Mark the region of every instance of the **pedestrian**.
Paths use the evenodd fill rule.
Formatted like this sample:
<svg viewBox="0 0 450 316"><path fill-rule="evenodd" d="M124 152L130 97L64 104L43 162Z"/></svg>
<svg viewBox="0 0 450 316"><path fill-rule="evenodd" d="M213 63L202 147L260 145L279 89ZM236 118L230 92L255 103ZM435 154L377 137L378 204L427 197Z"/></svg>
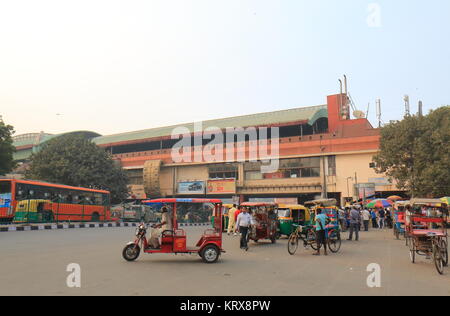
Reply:
<svg viewBox="0 0 450 316"><path fill-rule="evenodd" d="M248 208L243 208L242 212L238 215L236 223L236 228L240 230L241 235L240 242L240 248L245 250L247 251L248 250L247 237L248 231L250 227L254 224L252 217L248 212Z"/></svg>
<svg viewBox="0 0 450 316"><path fill-rule="evenodd" d="M339 215L339 222L341 226L341 229L344 233L346 230L346 224L345 215L345 211L341 208L338 213Z"/></svg>
<svg viewBox="0 0 450 316"><path fill-rule="evenodd" d="M371 209L370 214L371 212L372 223L372 227L374 228L378 228L377 221L377 214L374 209Z"/></svg>
<svg viewBox="0 0 450 316"><path fill-rule="evenodd" d="M364 230L367 232L369 229L369 223L371 216L370 212L365 208L364 209L362 213L362 215L364 226Z"/></svg>
<svg viewBox="0 0 450 316"><path fill-rule="evenodd" d="M353 234L354 231L355 233L355 241L358 241L359 239L359 228L361 219L360 214L357 210L353 208L350 212L350 229L349 236L348 240L352 240Z"/></svg>
<svg viewBox="0 0 450 316"><path fill-rule="evenodd" d="M229 209L228 214L228 221L227 234L229 235L235 231L235 225L236 221L235 214L237 210L236 205L237 204L233 204L232 208Z"/></svg>
<svg viewBox="0 0 450 316"><path fill-rule="evenodd" d="M242 211L243 206L239 206L237 210L234 214L235 226L234 236L238 235L237 234L238 229L239 231L239 227L236 225L237 219L239 215Z"/></svg>
<svg viewBox="0 0 450 316"><path fill-rule="evenodd" d="M385 216L385 212L384 209L380 208L378 212L379 216L379 229L383 229L384 227Z"/></svg>
<svg viewBox="0 0 450 316"><path fill-rule="evenodd" d="M326 225L327 217L325 214L322 214L322 209L318 208L316 211L315 221L316 225L316 236L317 248L317 252L312 255L320 256L320 249L323 244L324 250L324 255L327 256L326 237L325 229Z"/></svg>

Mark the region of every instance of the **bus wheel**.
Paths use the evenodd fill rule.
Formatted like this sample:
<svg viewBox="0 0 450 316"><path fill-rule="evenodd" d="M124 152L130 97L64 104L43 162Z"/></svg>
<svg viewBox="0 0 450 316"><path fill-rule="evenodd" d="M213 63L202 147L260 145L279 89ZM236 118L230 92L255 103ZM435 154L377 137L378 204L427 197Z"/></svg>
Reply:
<svg viewBox="0 0 450 316"><path fill-rule="evenodd" d="M100 217L98 213L93 213L92 216L92 221L94 222L98 222L100 219Z"/></svg>

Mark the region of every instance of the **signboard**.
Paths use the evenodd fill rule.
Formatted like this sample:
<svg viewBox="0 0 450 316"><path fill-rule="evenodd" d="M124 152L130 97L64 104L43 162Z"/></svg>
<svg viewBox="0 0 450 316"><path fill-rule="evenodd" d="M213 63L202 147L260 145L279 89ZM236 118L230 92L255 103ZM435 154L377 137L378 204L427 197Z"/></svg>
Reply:
<svg viewBox="0 0 450 316"><path fill-rule="evenodd" d="M360 199L364 200L370 197L376 196L375 195L375 183L363 183L359 184L356 184L355 186L356 196Z"/></svg>
<svg viewBox="0 0 450 316"><path fill-rule="evenodd" d="M223 180L208 180L207 193L210 194L234 194L236 191L236 183L235 179L227 179Z"/></svg>
<svg viewBox="0 0 450 316"><path fill-rule="evenodd" d="M203 181L185 181L183 182L178 182L178 188L177 190L178 194L204 194L205 192L205 182Z"/></svg>
<svg viewBox="0 0 450 316"><path fill-rule="evenodd" d="M382 177L380 178L369 178L369 182L372 183L373 183L378 186L385 186L393 184L388 180L390 179Z"/></svg>

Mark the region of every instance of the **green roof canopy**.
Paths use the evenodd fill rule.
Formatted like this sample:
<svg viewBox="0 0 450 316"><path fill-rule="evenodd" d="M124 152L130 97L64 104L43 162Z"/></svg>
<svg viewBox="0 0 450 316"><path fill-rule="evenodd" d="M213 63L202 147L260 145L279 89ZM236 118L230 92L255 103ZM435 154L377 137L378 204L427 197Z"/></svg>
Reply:
<svg viewBox="0 0 450 316"><path fill-rule="evenodd" d="M256 126L263 126L301 121L307 121L311 126L320 118L328 118L327 105L315 106L291 109L272 112L262 113L219 119L203 121L202 126L203 130L210 128L215 128L224 129L228 127L232 128ZM155 128L112 135L96 137L92 140L98 145L122 142L134 140L147 139L168 136L170 136L175 128L180 127L186 127L190 132L194 132L194 123L182 124L164 127Z"/></svg>

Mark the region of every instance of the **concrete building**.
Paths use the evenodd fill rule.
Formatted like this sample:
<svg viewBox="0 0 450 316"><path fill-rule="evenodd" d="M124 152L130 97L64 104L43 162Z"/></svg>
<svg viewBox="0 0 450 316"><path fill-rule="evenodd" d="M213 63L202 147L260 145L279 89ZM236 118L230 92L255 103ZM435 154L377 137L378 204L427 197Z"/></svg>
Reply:
<svg viewBox="0 0 450 316"><path fill-rule="evenodd" d="M366 118L350 119L349 97L344 93L327 96L327 103L322 105L220 119L196 123L184 124L92 138L95 143L109 152L127 170L132 195L138 198L183 196L216 197L229 201L274 200L281 202L300 203L318 197L333 197L342 203L347 199L360 198L376 194L380 196L402 193L382 175L375 173L372 157L379 149L379 129L373 128ZM279 169L264 173L261 168L262 161L248 161L252 157L258 160L268 156L261 155L260 147L256 147L247 137L257 135L259 145L267 139L268 146L278 143ZM174 156L173 147L181 141L171 135L177 132L184 135L185 145L182 152L185 158L182 162ZM38 142L31 146L22 142L17 154L22 160L27 155L23 150L33 151ZM206 158L203 152L216 153L220 150L235 157L231 159L225 155L215 155L213 160ZM228 128L243 128L241 133L236 132L230 140L225 133ZM225 139L217 141L217 131L223 132ZM215 139L214 146L209 143Z"/></svg>

